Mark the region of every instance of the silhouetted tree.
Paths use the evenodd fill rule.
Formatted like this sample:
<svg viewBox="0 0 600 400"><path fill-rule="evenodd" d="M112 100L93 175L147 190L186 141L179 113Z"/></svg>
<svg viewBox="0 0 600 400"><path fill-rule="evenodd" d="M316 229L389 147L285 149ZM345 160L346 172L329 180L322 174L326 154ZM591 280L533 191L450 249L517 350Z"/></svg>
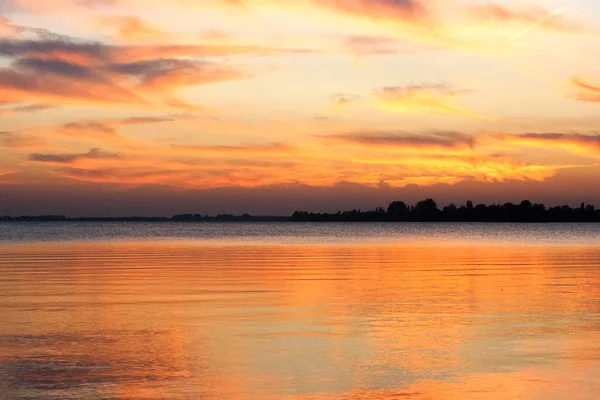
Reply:
<svg viewBox="0 0 600 400"><path fill-rule="evenodd" d="M381 206L372 211L353 210L335 214L318 214L296 211L291 219L295 221L465 221L488 222L547 222L588 221L600 222L600 211L593 206L583 204L578 208L573 209L567 205L563 206L547 208L544 204L532 203L528 200L524 200L517 205L509 202L502 205L496 204L489 205L479 204L474 207L472 201L467 201L465 205L458 207L454 204L450 204L439 210L437 203L432 199L427 199L410 206L401 201L395 201L389 204L386 212Z"/></svg>
<svg viewBox="0 0 600 400"><path fill-rule="evenodd" d="M413 212L415 219L419 221L435 221L439 220L440 216L440 211L438 208L437 203L432 199L431 198L418 202Z"/></svg>
<svg viewBox="0 0 600 400"><path fill-rule="evenodd" d="M410 211L408 207L404 202L400 201L394 201L388 206L387 213L391 220L398 221L405 221L408 219L408 215Z"/></svg>

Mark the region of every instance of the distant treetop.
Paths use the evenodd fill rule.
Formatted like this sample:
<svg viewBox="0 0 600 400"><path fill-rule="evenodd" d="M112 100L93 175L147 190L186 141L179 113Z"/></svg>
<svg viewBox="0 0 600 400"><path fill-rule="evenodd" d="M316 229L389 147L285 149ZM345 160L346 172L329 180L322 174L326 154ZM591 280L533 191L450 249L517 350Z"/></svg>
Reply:
<svg viewBox="0 0 600 400"><path fill-rule="evenodd" d="M293 221L353 222L366 221L403 221L426 222L600 222L600 211L593 205L581 203L580 208L572 208L568 205L547 208L544 204L533 203L528 200L524 200L518 205L511 203L486 205L482 204L473 205L472 201L467 201L465 205L459 207L452 203L440 209L438 205L432 198L419 201L415 206L408 206L404 201L394 201L388 205L386 212L383 208L364 212L355 210L340 212L333 214L325 214L300 211L296 211L290 219Z"/></svg>

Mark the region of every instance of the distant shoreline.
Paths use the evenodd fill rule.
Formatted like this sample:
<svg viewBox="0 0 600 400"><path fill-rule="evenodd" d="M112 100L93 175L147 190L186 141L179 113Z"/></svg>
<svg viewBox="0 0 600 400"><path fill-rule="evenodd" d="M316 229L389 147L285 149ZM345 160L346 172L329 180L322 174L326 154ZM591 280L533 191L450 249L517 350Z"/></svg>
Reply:
<svg viewBox="0 0 600 400"><path fill-rule="evenodd" d="M138 216L122 217L70 217L59 215L18 216L14 217L8 216L0 217L0 222L165 222L323 222L452 222L456 223L473 222L500 223L549 223L572 222L600 222L600 210L593 205L581 203L580 207L572 208L566 205L553 207L537 204L524 200L518 204L509 203L488 205L480 204L474 205L470 200L460 207L450 204L440 209L434 199L426 199L410 206L401 201L393 201L386 210L380 207L369 211L354 210L334 213L317 213L302 211L295 211L292 216L252 216L246 213L241 215L223 214L212 216L197 214L181 214L170 217L142 217Z"/></svg>
<svg viewBox="0 0 600 400"><path fill-rule="evenodd" d="M193 218L188 219L184 218L170 217L139 217L135 216L129 217L72 217L49 215L44 215L40 216L22 216L14 217L6 216L0 217L0 222L156 222L168 223L187 222L203 223L218 222L290 222L290 216L240 216L222 217L218 216L214 217L205 216L197 219Z"/></svg>
<svg viewBox="0 0 600 400"><path fill-rule="evenodd" d="M187 224L237 223L254 223L258 222L271 223L288 223L292 224L313 223L329 223L334 224L357 223L405 224L418 223L465 224L516 224L547 224L570 223L600 223L600 221L563 220L545 221L518 221L514 220L500 221L393 221L389 220L377 221L352 221L348 220L326 221L297 221L293 220L289 217L277 217L265 219L256 218L251 220L221 220L199 221L177 221L167 218L137 218L133 217L113 218L109 217L105 218L69 218L61 220L43 219L37 219L34 217L23 219L19 217L8 219L4 217L0 217L0 224L5 223L55 223L59 222L68 223L76 223L80 222L91 223L107 223L111 222L124 223L155 223L170 224L174 223Z"/></svg>

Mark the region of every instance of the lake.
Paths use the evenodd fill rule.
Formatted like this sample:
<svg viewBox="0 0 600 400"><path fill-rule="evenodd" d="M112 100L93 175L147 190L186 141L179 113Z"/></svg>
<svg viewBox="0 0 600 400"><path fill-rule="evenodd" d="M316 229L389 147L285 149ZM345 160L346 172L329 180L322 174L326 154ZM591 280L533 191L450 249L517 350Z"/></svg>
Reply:
<svg viewBox="0 0 600 400"><path fill-rule="evenodd" d="M373 399L597 399L600 392L600 224L570 224L248 223L0 223L0 399L288 399L292 400Z"/></svg>

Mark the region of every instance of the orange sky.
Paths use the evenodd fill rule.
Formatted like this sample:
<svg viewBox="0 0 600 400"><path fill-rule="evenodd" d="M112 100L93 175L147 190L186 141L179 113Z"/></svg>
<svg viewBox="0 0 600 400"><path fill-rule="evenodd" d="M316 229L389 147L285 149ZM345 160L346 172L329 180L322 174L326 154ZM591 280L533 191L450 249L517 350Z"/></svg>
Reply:
<svg viewBox="0 0 600 400"><path fill-rule="evenodd" d="M150 0L6 0L0 9L0 214L65 213L70 215L167 214L173 212L281 214L305 207L318 211L381 206L398 199L413 201L426 196L461 203L469 199L492 202L519 201L525 197L548 204L590 202L600 205L600 191L593 186L600 176L600 116L600 54L594 51L600 35L600 8L594 0L536 0L516 1L402 0L289 0L181 0L177 2Z"/></svg>

